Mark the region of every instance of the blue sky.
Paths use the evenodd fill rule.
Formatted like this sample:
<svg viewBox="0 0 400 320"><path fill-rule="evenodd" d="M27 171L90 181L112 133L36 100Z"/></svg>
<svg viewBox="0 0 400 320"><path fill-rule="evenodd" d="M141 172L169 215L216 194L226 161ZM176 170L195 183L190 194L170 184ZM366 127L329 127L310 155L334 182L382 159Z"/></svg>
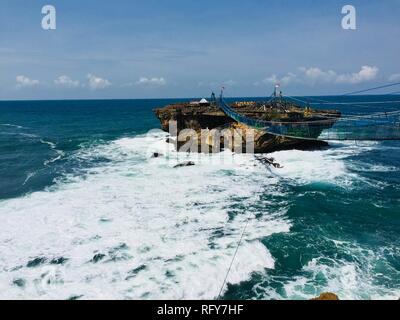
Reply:
<svg viewBox="0 0 400 320"><path fill-rule="evenodd" d="M345 1L305 0L193 1L189 0L147 1L126 0L108 1L80 0L50 0L46 1L2 0L0 14L0 99L146 98L208 96L211 90L217 90L224 84L229 96L263 96L272 93L274 82L280 82L285 93L292 95L309 95L334 94L392 82L400 81L400 0ZM57 11L57 30L45 31L41 28L41 8L47 4L54 5ZM354 5L357 11L357 30L343 30L341 26L341 8L347 4Z"/></svg>

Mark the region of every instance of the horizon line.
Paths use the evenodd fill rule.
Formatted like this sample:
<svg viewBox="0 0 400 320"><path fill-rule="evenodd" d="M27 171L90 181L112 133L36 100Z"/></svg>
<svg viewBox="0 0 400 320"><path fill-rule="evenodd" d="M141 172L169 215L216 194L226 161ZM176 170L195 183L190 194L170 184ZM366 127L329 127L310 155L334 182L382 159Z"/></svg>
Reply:
<svg viewBox="0 0 400 320"><path fill-rule="evenodd" d="M203 97L173 97L151 98L105 98L101 99L91 98L78 98L56 99L0 99L0 102L27 102L32 101L30 102L57 101L119 101L142 100L186 100L199 99ZM250 99L269 98L269 96L232 96L224 98L228 99ZM341 94L336 95L332 94L328 94L326 95L301 95L285 96L288 97L333 97L344 96ZM387 93L385 94L368 94L350 95L353 96L396 96L400 95L400 93Z"/></svg>

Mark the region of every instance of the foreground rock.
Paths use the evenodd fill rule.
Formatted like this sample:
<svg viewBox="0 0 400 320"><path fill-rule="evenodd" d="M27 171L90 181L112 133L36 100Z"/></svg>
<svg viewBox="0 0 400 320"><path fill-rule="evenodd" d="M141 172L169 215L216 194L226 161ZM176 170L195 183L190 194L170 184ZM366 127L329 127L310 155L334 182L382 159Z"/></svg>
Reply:
<svg viewBox="0 0 400 320"><path fill-rule="evenodd" d="M245 140L250 129L228 117L215 105L192 105L189 103L178 103L154 110L163 130L168 132L170 121L176 122L178 135L183 129L191 129L197 132L198 136L198 142L209 138L201 136L200 131L206 129L222 129L234 131L240 129L243 133L243 151L245 151ZM329 113L330 117L340 117L340 112L329 110L323 111L300 108L293 105L275 103L271 105L255 102L238 102L231 105L237 112L251 118L260 119L268 121L296 122L305 121L314 121L323 119ZM255 129L254 136L254 153L267 153L282 150L295 149L304 150L317 149L327 146L327 143L323 141L295 139L272 135ZM210 148L209 152L216 143L223 145L223 138L220 142L209 141ZM176 143L178 149L188 141L172 141ZM198 152L204 151L199 148ZM334 118L331 125L335 122ZM230 149L235 148L232 145Z"/></svg>
<svg viewBox="0 0 400 320"><path fill-rule="evenodd" d="M338 296L336 294L328 292L324 293L323 293L318 297L311 299L312 300L330 300L334 301L336 300L340 300Z"/></svg>

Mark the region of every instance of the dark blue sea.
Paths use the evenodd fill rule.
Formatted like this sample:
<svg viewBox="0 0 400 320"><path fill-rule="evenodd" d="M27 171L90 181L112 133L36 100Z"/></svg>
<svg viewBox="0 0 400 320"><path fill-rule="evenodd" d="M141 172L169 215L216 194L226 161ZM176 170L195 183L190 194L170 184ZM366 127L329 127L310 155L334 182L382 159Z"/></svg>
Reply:
<svg viewBox="0 0 400 320"><path fill-rule="evenodd" d="M179 100L101 100L91 101L0 101L0 299L217 299L246 222L249 222L222 293L223 299L308 299L327 291L337 293L341 299L400 299L400 141L332 141L329 148L311 151L288 150L271 154L284 168L266 168L251 155L233 154L227 151L213 155L176 154L166 142L167 134L156 130L161 126L151 110ZM352 102L332 105L346 114L356 114L400 110L400 96L355 96L351 97L318 97L334 103ZM196 166L173 168L175 164L192 159ZM150 156L155 152L165 155L157 158Z"/></svg>

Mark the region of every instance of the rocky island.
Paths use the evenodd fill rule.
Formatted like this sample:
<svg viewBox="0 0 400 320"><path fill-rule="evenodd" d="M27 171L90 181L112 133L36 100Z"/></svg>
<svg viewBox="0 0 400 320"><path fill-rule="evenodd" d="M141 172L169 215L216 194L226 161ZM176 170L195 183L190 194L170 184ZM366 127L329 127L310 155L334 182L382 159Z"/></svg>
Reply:
<svg viewBox="0 0 400 320"><path fill-rule="evenodd" d="M169 131L169 125L170 121L175 121L177 126L177 134L184 129L191 129L196 131L200 137L202 129L235 130L239 128L246 133L249 128L227 116L218 106L215 102L209 102L204 99L198 102L192 102L178 103L155 109L154 112L161 124L161 128L165 131ZM327 128L331 127L340 116L340 112L333 110L318 110L307 107L303 108L295 105L282 99L278 98L271 102L240 101L231 103L230 107L238 113L245 116L266 121L287 122L298 122L327 121ZM269 134L262 130L255 130L254 137L254 153L267 153L282 150L292 149L307 150L325 147L328 145L325 141L291 138ZM178 148L184 142L178 142Z"/></svg>

